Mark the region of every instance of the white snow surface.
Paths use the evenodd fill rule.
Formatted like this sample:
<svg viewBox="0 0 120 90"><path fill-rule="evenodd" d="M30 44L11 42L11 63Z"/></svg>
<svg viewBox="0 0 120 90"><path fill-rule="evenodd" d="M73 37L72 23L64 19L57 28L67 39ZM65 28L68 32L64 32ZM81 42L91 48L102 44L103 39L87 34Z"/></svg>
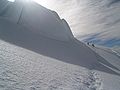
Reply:
<svg viewBox="0 0 120 90"><path fill-rule="evenodd" d="M89 45L86 45L74 38L71 31L69 26L64 19L61 20L57 13L49 10L33 2L25 4L19 0L13 3L9 2L6 0L1 0L0 3L0 90L120 90L120 58L119 53L112 49L97 46L93 47ZM113 83L114 80L114 85Z"/></svg>
<svg viewBox="0 0 120 90"><path fill-rule="evenodd" d="M112 65L116 67L117 68L112 68L112 67L108 65L107 67L113 70L114 71L119 73L120 74L120 57L118 53L113 50L113 49L101 46L94 46L96 47L89 46L90 48L101 56L108 62ZM108 73L97 71L95 69L95 72L97 72L100 76L102 79L102 90L120 90L120 75L108 74Z"/></svg>
<svg viewBox="0 0 120 90"><path fill-rule="evenodd" d="M12 45L1 40L0 41L0 90L100 90L101 83L101 79L100 79L98 74L83 67L65 63L52 58L41 55L25 49L21 48L17 46Z"/></svg>

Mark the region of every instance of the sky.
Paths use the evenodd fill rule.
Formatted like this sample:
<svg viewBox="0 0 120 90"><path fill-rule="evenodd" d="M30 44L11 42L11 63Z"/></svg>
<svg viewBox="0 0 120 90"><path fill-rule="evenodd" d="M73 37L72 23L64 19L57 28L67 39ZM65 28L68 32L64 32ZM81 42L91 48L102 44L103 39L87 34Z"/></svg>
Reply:
<svg viewBox="0 0 120 90"><path fill-rule="evenodd" d="M44 6L48 8L57 12L60 16L62 18L66 19L69 24L74 35L74 36L80 40L87 42L95 43L96 44L100 44L106 46L112 47L113 46L120 46L120 0L35 0L35 1Z"/></svg>

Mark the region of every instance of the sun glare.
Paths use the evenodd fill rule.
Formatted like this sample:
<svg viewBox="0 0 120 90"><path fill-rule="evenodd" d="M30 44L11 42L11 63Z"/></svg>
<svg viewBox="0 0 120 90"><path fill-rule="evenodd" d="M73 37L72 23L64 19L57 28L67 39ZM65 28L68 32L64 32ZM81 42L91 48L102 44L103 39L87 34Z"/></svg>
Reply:
<svg viewBox="0 0 120 90"><path fill-rule="evenodd" d="M33 0L22 0L20 1L27 2L31 2ZM15 2L15 0L7 0L10 2Z"/></svg>
<svg viewBox="0 0 120 90"><path fill-rule="evenodd" d="M33 0L36 2L40 4L40 5L47 6L47 0Z"/></svg>
<svg viewBox="0 0 120 90"><path fill-rule="evenodd" d="M13 2L16 0L9 0L7 1Z"/></svg>
<svg viewBox="0 0 120 90"><path fill-rule="evenodd" d="M45 7L51 9L49 8L53 7L53 0L23 0L21 1L28 2L34 1ZM15 0L7 0L10 2L15 2Z"/></svg>
<svg viewBox="0 0 120 90"><path fill-rule="evenodd" d="M45 7L50 9L52 7L53 3L53 1L51 0L33 0L36 2Z"/></svg>

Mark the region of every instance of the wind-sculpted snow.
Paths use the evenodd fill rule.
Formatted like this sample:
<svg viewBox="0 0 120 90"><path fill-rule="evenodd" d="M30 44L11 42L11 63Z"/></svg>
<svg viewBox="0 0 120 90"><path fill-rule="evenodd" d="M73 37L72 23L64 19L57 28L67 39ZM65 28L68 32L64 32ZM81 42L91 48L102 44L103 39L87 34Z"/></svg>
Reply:
<svg viewBox="0 0 120 90"><path fill-rule="evenodd" d="M100 90L101 86L101 79L100 79L98 74L82 67L69 64L53 59L30 51L10 44L0 40L0 90Z"/></svg>

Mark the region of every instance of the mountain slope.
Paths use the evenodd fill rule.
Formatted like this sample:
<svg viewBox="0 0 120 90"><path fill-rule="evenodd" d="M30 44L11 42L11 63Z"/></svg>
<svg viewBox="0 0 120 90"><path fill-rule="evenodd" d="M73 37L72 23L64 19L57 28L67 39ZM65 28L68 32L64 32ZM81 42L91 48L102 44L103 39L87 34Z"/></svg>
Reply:
<svg viewBox="0 0 120 90"><path fill-rule="evenodd" d="M120 58L118 54L119 53L114 52L111 48L107 48L102 46L94 46L96 47L89 46L90 48L106 60L106 62L104 60L104 64L105 62L108 68L109 68L118 73L120 73ZM103 82L102 86L103 90L119 90L120 88L120 84L119 86L120 80L120 75L118 75L110 74L98 71L95 70L95 72L97 72L100 76L102 79L102 84ZM103 68L102 66L101 68ZM108 63L110 64L107 64Z"/></svg>
<svg viewBox="0 0 120 90"><path fill-rule="evenodd" d="M53 39L48 38L34 32L30 31L26 27L22 26L20 26L9 21L8 20L0 19L0 38L7 41L17 45L28 49L36 52L43 55L58 59L62 61L64 61L70 63L84 66L88 68L92 68L92 64L96 61L94 53L88 48L83 45L85 44L78 45L80 44L75 43L75 41L74 39L70 39L72 40L66 42L60 41ZM83 56L86 54L88 54L88 56Z"/></svg>
<svg viewBox="0 0 120 90"><path fill-rule="evenodd" d="M91 71L82 67L70 64L65 63L52 58L41 55L30 51L23 48L18 47L5 42L1 40L0 41L0 90L95 90L100 88L101 84L101 80L97 74L97 73Z"/></svg>
<svg viewBox="0 0 120 90"><path fill-rule="evenodd" d="M114 53L108 53L111 51L105 49L88 46L74 38L71 31L69 26L64 19L61 20L58 15L54 12L47 9L33 2L25 4L18 0L16 2L7 4L11 6L6 8L0 9L0 66L0 88L4 89L19 90L34 90L38 89L47 90L102 90L102 85L105 90L111 85L105 82L101 79L108 81L106 82L112 81L112 79L116 79L116 83L119 83L120 77L119 79L120 74L119 59ZM113 77L111 79L107 78L107 75ZM117 63L114 63L114 59L116 59ZM118 85L116 90L120 87ZM111 90L115 87L113 86ZM106 77L106 79L103 78Z"/></svg>
<svg viewBox="0 0 120 90"><path fill-rule="evenodd" d="M52 11L47 9L36 3L31 1L32 2L28 1L30 2L26 2L23 0L17 0L13 3L7 2L9 1L5 0L4 2L2 1L0 1L0 2L4 4L3 5L4 6L0 9L2 9L0 13L0 17L9 19L11 21L17 24L22 25L28 28L29 28L29 30L47 37L58 40L64 41L68 41L70 38L69 33L72 31L70 30L66 30L66 29L63 24L61 19L60 18L56 18L56 14L55 16ZM5 2L6 1L6 3L9 3L7 4L5 4L4 3Z"/></svg>

